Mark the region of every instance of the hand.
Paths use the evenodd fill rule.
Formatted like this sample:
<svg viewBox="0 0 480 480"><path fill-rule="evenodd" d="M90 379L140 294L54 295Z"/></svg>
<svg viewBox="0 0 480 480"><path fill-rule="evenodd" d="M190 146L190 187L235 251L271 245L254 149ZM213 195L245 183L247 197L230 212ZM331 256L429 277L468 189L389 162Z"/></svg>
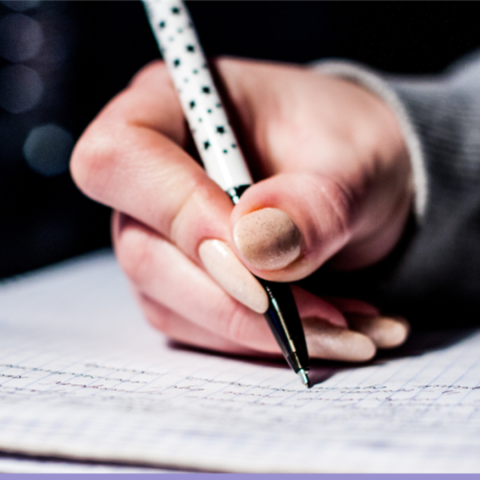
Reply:
<svg viewBox="0 0 480 480"><path fill-rule="evenodd" d="M277 354L281 353L261 313L266 309L267 297L252 274L275 281L293 281L306 277L328 261L336 268L357 269L374 264L390 253L402 235L412 203L411 171L406 148L394 116L377 96L343 79L321 75L303 67L223 58L216 63L240 124L241 136L246 139L249 158L256 158L251 166L260 181L247 190L234 208L227 196L184 150L188 137L183 114L164 65L160 61L146 66L133 80L128 88L111 101L88 128L74 150L71 167L76 184L90 197L113 208L113 240L119 263L127 274L150 323L174 339L201 347L242 354ZM358 300L322 299L294 286L294 292L306 333L310 357L361 362L370 359L378 348L388 348L403 343L409 331L405 320L382 317L376 308Z"/></svg>

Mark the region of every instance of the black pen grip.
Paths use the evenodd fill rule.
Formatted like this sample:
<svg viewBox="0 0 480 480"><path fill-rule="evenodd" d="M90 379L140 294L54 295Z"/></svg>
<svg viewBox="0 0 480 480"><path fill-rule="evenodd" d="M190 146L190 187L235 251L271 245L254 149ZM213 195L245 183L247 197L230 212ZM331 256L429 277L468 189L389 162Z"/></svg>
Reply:
<svg viewBox="0 0 480 480"><path fill-rule="evenodd" d="M309 370L309 356L302 324L299 315L297 307L290 285L286 283L281 283L264 280L256 277L265 289L269 297L269 307L264 315L287 361L296 374L300 369Z"/></svg>

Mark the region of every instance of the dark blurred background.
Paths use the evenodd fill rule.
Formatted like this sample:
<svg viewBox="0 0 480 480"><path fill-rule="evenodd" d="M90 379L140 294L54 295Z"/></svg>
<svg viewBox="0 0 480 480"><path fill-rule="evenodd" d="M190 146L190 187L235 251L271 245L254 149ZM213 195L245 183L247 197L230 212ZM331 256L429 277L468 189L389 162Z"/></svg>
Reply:
<svg viewBox="0 0 480 480"><path fill-rule="evenodd" d="M132 75L143 65L159 55L140 3L136 1L13 1L0 1L0 277L10 276L101 247L109 245L109 210L87 199L76 188L68 174L68 160L75 141L106 102L127 84ZM208 56L224 54L302 63L325 57L353 59L384 71L411 74L439 72L460 56L480 46L479 7L478 3L394 2L270 2L195 1L188 3Z"/></svg>

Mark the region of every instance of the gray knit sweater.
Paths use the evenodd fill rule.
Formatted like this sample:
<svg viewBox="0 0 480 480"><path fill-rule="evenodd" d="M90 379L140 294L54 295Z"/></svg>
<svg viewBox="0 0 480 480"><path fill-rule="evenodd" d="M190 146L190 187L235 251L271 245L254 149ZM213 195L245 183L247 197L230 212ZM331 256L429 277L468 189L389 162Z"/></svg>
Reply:
<svg viewBox="0 0 480 480"><path fill-rule="evenodd" d="M377 74L360 66L339 62L321 63L317 67L320 71L345 77L368 88L385 100L397 115L409 150L414 174L415 194L415 211L404 238L396 250L380 264L361 272L336 273L323 269L304 285L320 294L347 295L368 299L378 304L386 311L403 314L418 326L471 324L480 323L480 50L456 63L441 75L417 78L403 78Z"/></svg>

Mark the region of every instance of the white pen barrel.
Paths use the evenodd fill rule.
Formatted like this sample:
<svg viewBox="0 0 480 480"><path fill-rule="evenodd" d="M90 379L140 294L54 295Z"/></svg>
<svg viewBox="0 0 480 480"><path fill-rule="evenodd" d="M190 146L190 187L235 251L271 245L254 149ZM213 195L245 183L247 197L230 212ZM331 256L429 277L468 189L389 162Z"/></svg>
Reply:
<svg viewBox="0 0 480 480"><path fill-rule="evenodd" d="M178 94L196 145L208 175L225 191L243 185L250 185L252 180L238 142L229 122L225 110L210 73L203 50L200 44L192 21L185 5L180 0L143 0L156 39Z"/></svg>

